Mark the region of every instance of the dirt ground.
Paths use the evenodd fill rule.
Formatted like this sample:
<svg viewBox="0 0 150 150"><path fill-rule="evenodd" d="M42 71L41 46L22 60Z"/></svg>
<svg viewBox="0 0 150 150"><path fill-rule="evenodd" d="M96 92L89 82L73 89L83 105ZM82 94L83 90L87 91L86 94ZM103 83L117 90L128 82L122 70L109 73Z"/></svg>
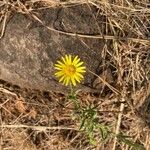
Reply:
<svg viewBox="0 0 150 150"><path fill-rule="evenodd" d="M72 117L73 111L72 103L68 101L67 96L57 92L52 92L21 88L20 87L1 80L0 84L1 116L1 149L8 149L12 150L19 149L19 150L23 149L30 150L43 149L47 150L56 149L56 150L60 149L66 149L70 150L75 149L103 149L107 150L111 149L113 143L113 139L108 140L104 143L100 143L96 146L89 144L87 137L84 132L79 131L79 122ZM104 97L100 97L99 93L87 92L79 92L78 97L82 103L87 105L91 103L99 105L98 109L102 111L99 112L99 119L106 124L110 124L114 127L116 121L119 108L119 104L117 100L113 94L109 94ZM144 143L149 143L149 122L144 122L140 116L137 112L136 115L126 104L120 128L122 132L137 138L136 140L139 140ZM122 149L122 145L117 145L118 149ZM147 115L149 110L148 105ZM147 121L149 120L148 116L147 117Z"/></svg>
<svg viewBox="0 0 150 150"><path fill-rule="evenodd" d="M94 137L96 140L96 144L91 144L85 131L80 129L81 122L75 115L75 111L74 103L67 97L71 89L60 84L54 76L54 64L56 60L65 54L79 55L86 65L87 71L85 75L85 79L80 85L75 88L79 102L85 108L91 106L97 107L97 119L99 123L108 126L111 132L128 136L136 143L144 146L146 150L150 150L150 71L149 67L150 63L150 5L148 0L124 1L119 0L109 1L104 1L94 0L86 1L82 0L66 1L41 0L37 1L28 0L6 1L0 1L0 64L0 150L100 150L133 150L131 149L143 150L144 149L130 143L117 141L115 137L111 136L104 141L97 131L94 131Z"/></svg>

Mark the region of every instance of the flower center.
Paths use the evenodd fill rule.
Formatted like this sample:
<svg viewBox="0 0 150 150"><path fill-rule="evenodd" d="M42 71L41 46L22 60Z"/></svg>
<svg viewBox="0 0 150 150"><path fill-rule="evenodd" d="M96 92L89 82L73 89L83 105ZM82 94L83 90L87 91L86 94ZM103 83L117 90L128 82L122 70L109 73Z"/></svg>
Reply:
<svg viewBox="0 0 150 150"><path fill-rule="evenodd" d="M76 69L74 65L68 65L65 69L64 71L67 76L72 76L76 71Z"/></svg>

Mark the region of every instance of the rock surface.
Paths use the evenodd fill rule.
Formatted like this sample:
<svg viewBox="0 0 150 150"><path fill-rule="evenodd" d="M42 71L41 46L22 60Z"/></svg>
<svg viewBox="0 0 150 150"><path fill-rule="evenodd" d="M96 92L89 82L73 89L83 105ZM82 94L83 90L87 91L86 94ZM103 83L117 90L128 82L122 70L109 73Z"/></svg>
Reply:
<svg viewBox="0 0 150 150"><path fill-rule="evenodd" d="M57 60L62 56L66 54L78 55L85 63L88 69L95 73L101 61L101 54L104 44L104 40L83 38L61 34L61 33L49 30L46 26L58 30L66 32L78 33L83 34L99 34L98 25L102 27L101 20L103 16L98 17L99 22L96 22L92 14L89 9L86 5L84 6L77 6L69 8L59 8L57 9L51 8L36 12L36 16L42 21L44 25L34 19L30 16L22 14L16 14L12 17L7 25L4 37L0 41L0 79L2 79L13 83L14 84L24 87L43 90L57 90L62 91L67 88L58 83L57 79L54 76L54 65ZM86 72L85 79L83 82L84 86L90 86L94 76ZM93 11L97 12L96 11L93 7ZM81 84L81 89L83 86Z"/></svg>

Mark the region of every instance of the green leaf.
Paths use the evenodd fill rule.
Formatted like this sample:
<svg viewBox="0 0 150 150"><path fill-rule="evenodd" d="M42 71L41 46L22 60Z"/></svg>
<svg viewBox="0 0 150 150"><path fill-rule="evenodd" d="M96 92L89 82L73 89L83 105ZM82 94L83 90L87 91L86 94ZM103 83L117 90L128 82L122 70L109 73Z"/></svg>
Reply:
<svg viewBox="0 0 150 150"><path fill-rule="evenodd" d="M99 123L98 128L99 129L102 139L104 140L108 137L109 133L108 129L104 126L100 124Z"/></svg>
<svg viewBox="0 0 150 150"><path fill-rule="evenodd" d="M96 145L96 143L95 139L91 138L90 138L89 142L91 143L89 144Z"/></svg>
<svg viewBox="0 0 150 150"><path fill-rule="evenodd" d="M83 118L79 129L80 130L84 128L86 127L84 127L86 118Z"/></svg>
<svg viewBox="0 0 150 150"><path fill-rule="evenodd" d="M74 94L70 95L72 94L68 95L68 98L71 100L76 100L76 95L72 95Z"/></svg>
<svg viewBox="0 0 150 150"><path fill-rule="evenodd" d="M132 147L133 149L138 150L146 150L144 146L141 144L135 142L127 138L130 138L127 136L125 136L121 134L120 134L116 136L118 137L117 138L122 142Z"/></svg>

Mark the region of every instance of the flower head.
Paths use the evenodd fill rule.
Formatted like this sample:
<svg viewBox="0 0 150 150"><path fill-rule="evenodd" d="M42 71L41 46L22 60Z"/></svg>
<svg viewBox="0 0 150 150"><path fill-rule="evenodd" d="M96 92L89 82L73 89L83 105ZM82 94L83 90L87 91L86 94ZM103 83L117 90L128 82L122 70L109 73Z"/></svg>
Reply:
<svg viewBox="0 0 150 150"><path fill-rule="evenodd" d="M65 55L65 57L63 57L62 56L61 61L57 61L57 65L56 63L55 66L56 71L55 76L59 78L59 82L61 82L65 85L67 86L68 85L71 83L72 84L75 86L76 86L76 82L79 82L80 84L81 80L85 77L83 77L83 73L87 71L85 71L86 67L84 66L82 61L79 60L81 59L77 57L79 56L75 56L73 59L71 55Z"/></svg>

